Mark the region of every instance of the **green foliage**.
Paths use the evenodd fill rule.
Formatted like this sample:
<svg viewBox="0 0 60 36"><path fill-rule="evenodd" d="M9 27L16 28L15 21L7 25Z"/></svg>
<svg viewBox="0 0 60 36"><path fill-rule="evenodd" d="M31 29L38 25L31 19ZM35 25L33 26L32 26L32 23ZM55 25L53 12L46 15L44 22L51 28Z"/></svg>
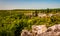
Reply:
<svg viewBox="0 0 60 36"><path fill-rule="evenodd" d="M0 10L0 36L19 36L22 30L25 29L31 30L32 25L44 25L44 24L48 27L49 27L56 24L60 24L60 15L55 15L51 17L46 17L40 18L36 16L37 17L33 17L35 15L31 15L33 16L31 17L24 15L24 13L32 12L32 13L36 15L40 12L40 13L47 13L45 14L54 13L59 13L60 11L60 9L43 9L45 10L41 9L43 10L23 10L25 11L21 10L20 11L18 10ZM37 11L38 11L38 12L37 13ZM44 12L42 12L42 11L43 11Z"/></svg>

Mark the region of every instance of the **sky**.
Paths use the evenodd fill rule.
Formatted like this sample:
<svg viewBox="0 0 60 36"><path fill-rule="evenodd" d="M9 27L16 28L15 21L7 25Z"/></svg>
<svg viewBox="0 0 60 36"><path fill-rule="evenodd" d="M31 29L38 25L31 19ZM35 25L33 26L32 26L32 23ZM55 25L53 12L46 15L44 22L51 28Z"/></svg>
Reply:
<svg viewBox="0 0 60 36"><path fill-rule="evenodd" d="M40 9L53 8L60 8L60 0L0 0L0 10L9 9Z"/></svg>

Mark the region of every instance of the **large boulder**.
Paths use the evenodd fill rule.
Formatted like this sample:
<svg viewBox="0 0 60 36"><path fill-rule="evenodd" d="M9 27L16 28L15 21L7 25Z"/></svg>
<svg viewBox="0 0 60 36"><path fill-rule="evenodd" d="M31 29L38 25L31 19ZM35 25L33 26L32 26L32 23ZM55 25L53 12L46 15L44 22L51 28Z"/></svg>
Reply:
<svg viewBox="0 0 60 36"><path fill-rule="evenodd" d="M47 31L47 29L46 25L33 25L32 28L32 34L35 36L39 34L43 33Z"/></svg>

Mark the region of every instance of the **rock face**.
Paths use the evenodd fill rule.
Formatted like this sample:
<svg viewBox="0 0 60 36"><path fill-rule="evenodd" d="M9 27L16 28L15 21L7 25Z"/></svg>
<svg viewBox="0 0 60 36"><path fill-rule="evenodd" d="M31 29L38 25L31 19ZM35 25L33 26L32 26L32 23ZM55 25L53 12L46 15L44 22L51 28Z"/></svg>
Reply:
<svg viewBox="0 0 60 36"><path fill-rule="evenodd" d="M28 32L30 31L24 30L22 31L21 36L60 36L60 24L52 26L47 29L46 26L47 25L33 25L32 28L32 33Z"/></svg>

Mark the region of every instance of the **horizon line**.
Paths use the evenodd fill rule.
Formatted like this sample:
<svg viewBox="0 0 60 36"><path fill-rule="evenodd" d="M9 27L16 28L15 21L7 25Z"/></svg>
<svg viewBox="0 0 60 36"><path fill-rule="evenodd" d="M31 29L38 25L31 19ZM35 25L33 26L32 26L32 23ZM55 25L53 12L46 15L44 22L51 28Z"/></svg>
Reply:
<svg viewBox="0 0 60 36"><path fill-rule="evenodd" d="M16 8L14 9L0 9L1 10L39 10L39 9L27 9L23 8L25 9L21 8L23 9ZM60 9L60 8L40 8L40 10L42 9Z"/></svg>

